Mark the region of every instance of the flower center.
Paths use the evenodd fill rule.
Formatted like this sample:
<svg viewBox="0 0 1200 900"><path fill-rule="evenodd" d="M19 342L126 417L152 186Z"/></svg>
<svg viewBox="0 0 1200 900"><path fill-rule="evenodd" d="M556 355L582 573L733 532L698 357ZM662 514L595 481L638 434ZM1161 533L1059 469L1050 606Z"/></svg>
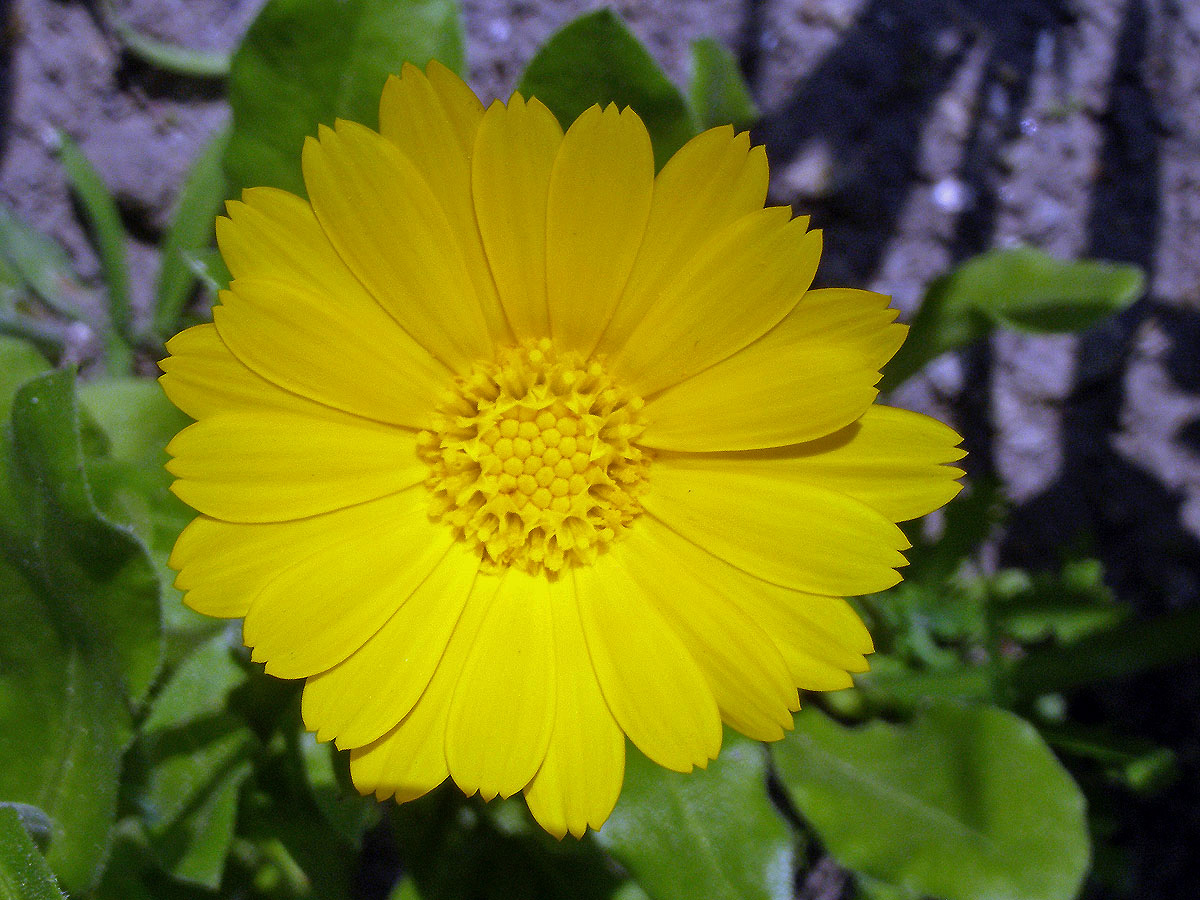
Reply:
<svg viewBox="0 0 1200 900"><path fill-rule="evenodd" d="M462 539L475 543L494 567L519 566L530 572L558 572L569 564L590 564L642 510L638 498L645 486L650 455L632 443L645 428L640 416L644 401L616 384L597 361L585 361L577 352L557 352L548 338L500 353L498 362L478 365L469 375L457 378L457 391L440 405L434 430L421 433L418 452L431 469L426 483L432 492L431 515L453 527Z"/></svg>

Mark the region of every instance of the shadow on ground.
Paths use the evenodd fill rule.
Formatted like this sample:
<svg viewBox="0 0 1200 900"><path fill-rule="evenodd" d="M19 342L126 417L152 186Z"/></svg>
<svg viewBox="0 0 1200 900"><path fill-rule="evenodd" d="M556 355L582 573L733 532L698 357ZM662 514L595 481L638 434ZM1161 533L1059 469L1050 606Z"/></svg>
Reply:
<svg viewBox="0 0 1200 900"><path fill-rule="evenodd" d="M828 283L863 283L875 273L916 179L916 154L923 125L969 49L982 40L987 56L977 101L999 91L1006 103L976 102L959 173L977 202L960 217L950 245L952 259L961 260L991 246L995 234L1001 144L1016 133L1028 96L1039 34L1058 34L1074 22L1073 4L1063 0L870 0L838 44L780 107L769 112L754 134L780 169L810 140L819 139L829 146L844 173L831 196L807 205L828 234L821 276ZM1150 320L1174 342L1165 364L1168 375L1183 390L1200 393L1200 316L1151 296L1080 339L1075 390L1065 406L1063 474L1047 490L1015 510L1001 550L1002 563L1035 569L1058 566L1064 549L1085 535L1119 596L1147 615L1200 603L1200 541L1180 523L1182 496L1114 450L1135 335ZM1073 713L1083 721L1114 722L1177 751L1183 775L1173 790L1145 801L1114 791L1101 802L1112 802L1113 843L1129 853L1127 883L1091 883L1087 897L1200 898L1200 875L1192 843L1200 828L1200 673L1192 665L1094 689L1073 697ZM1088 255L1138 264L1152 276L1160 218L1160 118L1146 80L1150 10L1147 0L1131 0L1123 9L1107 107L1100 120L1104 141L1090 203ZM967 391L958 408L973 476L994 474L990 398L992 359L986 346L965 353ZM764 4L749 0L742 64L752 84L758 67ZM940 51L937 37L950 22L967 40L950 52ZM1186 426L1179 438L1200 449L1199 419Z"/></svg>

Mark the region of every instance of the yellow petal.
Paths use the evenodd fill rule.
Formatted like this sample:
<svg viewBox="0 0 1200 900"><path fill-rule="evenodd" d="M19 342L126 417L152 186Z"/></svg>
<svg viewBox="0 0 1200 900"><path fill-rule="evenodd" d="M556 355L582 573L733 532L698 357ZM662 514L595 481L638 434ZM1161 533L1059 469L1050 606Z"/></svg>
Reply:
<svg viewBox="0 0 1200 900"><path fill-rule="evenodd" d="M813 440L850 424L862 415L875 399L880 367L898 350L907 326L892 324L897 312L887 307L888 297L864 291L828 289L808 292L777 326L753 343L728 358L659 394L646 407L647 428L639 442L655 448L691 451L740 450L773 447Z"/></svg>
<svg viewBox="0 0 1200 900"><path fill-rule="evenodd" d="M318 220L341 256L378 302L427 350L458 373L465 371L477 360L492 358L492 345L487 324L463 256L461 239L413 163L391 143L376 133L355 123L339 121L336 130L320 128L320 140L308 139L303 152L304 177Z"/></svg>
<svg viewBox="0 0 1200 900"><path fill-rule="evenodd" d="M721 458L693 457L681 466L678 458L667 457L656 460L650 475L650 486L641 500L646 511L694 543L752 575L791 589L831 595L855 595L883 590L901 580L894 569L906 563L900 551L910 546L901 531L881 514L852 497L790 478L782 478L725 465Z"/></svg>
<svg viewBox="0 0 1200 900"><path fill-rule="evenodd" d="M328 543L329 536L337 527L336 512L295 522L258 524L232 523L199 516L186 526L177 540L168 564L179 572L174 585L185 592L184 601L191 608L206 615L231 618L245 616L255 595L284 567L308 555Z"/></svg>
<svg viewBox="0 0 1200 900"><path fill-rule="evenodd" d="M303 713L306 727L316 732L318 740L336 738L339 749L367 745L394 727L411 709L425 689L440 660L472 588L479 565L478 557L459 541L453 545L434 570L375 635L343 662L308 679L303 696Z"/></svg>
<svg viewBox="0 0 1200 900"><path fill-rule="evenodd" d="M478 791L485 800L515 794L529 783L544 759L553 723L555 697L554 626L546 579L511 567L505 572L455 688L446 735L446 758L454 781L468 796Z"/></svg>
<svg viewBox="0 0 1200 900"><path fill-rule="evenodd" d="M674 457L671 464L679 469L698 468L708 470L715 459L727 470L761 474L780 480L793 479L855 497L896 523L919 517L944 505L961 491L962 470L945 464L962 458L966 452L957 446L962 439L949 427L927 416L901 409L872 405L855 423L818 440L765 451Z"/></svg>
<svg viewBox="0 0 1200 900"><path fill-rule="evenodd" d="M244 641L253 648L252 659L266 662L266 672L281 678L304 678L338 665L371 638L409 597L446 554L453 539L452 530L428 520L428 492L420 487L343 511L322 547L278 571L256 596L244 622Z"/></svg>
<svg viewBox="0 0 1200 900"><path fill-rule="evenodd" d="M473 156L472 181L476 220L508 321L517 339L522 341L550 335L546 291L546 244L547 198L552 167L562 140L562 129L551 112L535 98L526 104L519 94L514 94L507 107L497 101L488 109L478 133Z"/></svg>
<svg viewBox="0 0 1200 900"><path fill-rule="evenodd" d="M484 112L482 104L467 84L438 60L430 60L424 73L410 63L403 63L401 77L390 76L384 88L380 105L380 132L399 146L429 177L444 169L439 167L448 165L431 158L439 152L446 153L451 147L468 158Z"/></svg>
<svg viewBox="0 0 1200 900"><path fill-rule="evenodd" d="M278 412L246 410L216 415L187 427L170 442L166 451L174 457L166 466L178 479L170 489L201 513L229 521L252 522L286 521L331 511L399 491L424 479L429 468L417 458L415 432L340 414L332 410L321 418Z"/></svg>
<svg viewBox="0 0 1200 900"><path fill-rule="evenodd" d="M742 577L744 584L716 586L709 577L711 568L725 565L716 560L699 568L684 564L673 552L680 539L651 517L643 517L623 534L620 557L647 600L653 604L699 665L706 678L724 721L744 734L758 740L777 740L792 727L792 709L796 706L797 694L785 663L766 632L741 611L732 595L752 588L750 575Z"/></svg>
<svg viewBox="0 0 1200 900"><path fill-rule="evenodd" d="M228 202L229 218L217 219L217 237L225 260L238 284L265 277L294 285L309 302L300 310L269 294L258 298L259 318L253 320L254 330L246 335L234 332L226 343L248 366L278 385L327 402L343 396L304 373L283 339L305 328L305 320L313 319L307 330L332 328L331 337L341 337L343 346L349 343L339 322L353 322L360 339L355 357L370 348L389 358L397 370L404 372L409 406L433 400L450 373L390 318L345 264L325 234L307 201L273 188L255 188L243 192L243 202ZM269 352L259 345L260 340L272 342ZM342 361L347 371L357 370L358 364L351 366ZM363 344L363 336L370 335L372 345ZM344 399L331 405L348 408ZM277 328L282 332L276 337L267 332Z"/></svg>
<svg viewBox="0 0 1200 900"><path fill-rule="evenodd" d="M873 652L871 636L850 605L844 599L795 591L762 581L712 555L650 517L643 517L630 532L643 531L652 538L658 552L664 559L673 559L675 568L698 575L712 593L723 597L757 625L779 651L787 667L793 685L804 689L825 690L848 686L851 682L847 672L859 672L868 669L863 654Z"/></svg>
<svg viewBox="0 0 1200 900"><path fill-rule="evenodd" d="M667 768L685 773L698 765L703 767L719 753L722 735L719 711L702 671L680 640L617 559L621 545L615 545L612 551L601 555L594 565L573 570L581 619L591 659L607 705L624 732L647 757Z"/></svg>
<svg viewBox="0 0 1200 900"><path fill-rule="evenodd" d="M392 731L370 745L352 750L350 759L351 777L361 793L373 792L380 801L394 795L399 803L420 797L444 781L449 775L445 752L447 723L455 689L499 583L499 578L481 575L476 579L472 592L429 684L412 710Z"/></svg>
<svg viewBox="0 0 1200 900"><path fill-rule="evenodd" d="M251 371L233 355L220 338L214 325L204 324L185 329L169 340L165 346L170 355L158 364L164 373L158 380L170 400L190 417L200 419L223 412L240 411L282 411L302 415L325 416L327 407L282 389Z"/></svg>
<svg viewBox="0 0 1200 900"><path fill-rule="evenodd" d="M226 202L227 216L216 219L216 236L222 256L233 278L273 276L288 277L334 292L353 278L321 229L307 201L278 188L256 187L243 191L241 200L231 200Z"/></svg>
<svg viewBox="0 0 1200 900"><path fill-rule="evenodd" d="M602 696L585 642L573 581L565 577L549 584L554 612L554 631L556 674L556 707L553 730L544 761L525 792L530 811L543 828L560 839L568 832L580 838L589 826L598 830L614 808L624 779L625 738Z"/></svg>
<svg viewBox="0 0 1200 900"><path fill-rule="evenodd" d="M554 164L549 187L547 222L547 288L551 334L560 347L590 353L599 339L617 303L641 243L650 206L654 175L652 147L643 123L630 108L618 113L615 104L602 111L597 105L584 112L567 131Z"/></svg>
<svg viewBox="0 0 1200 900"><path fill-rule="evenodd" d="M788 220L787 208L770 208L746 216L712 236L678 275L667 282L626 342L610 358L610 366L628 387L645 397L709 367L753 342L784 318L808 288L819 261L821 247L820 232L805 232L807 219Z"/></svg>
<svg viewBox="0 0 1200 900"><path fill-rule="evenodd" d="M238 358L256 372L289 391L351 413L384 422L418 428L429 427L436 403L451 383L450 373L416 345L373 300L357 306L312 290L298 282L263 278L235 279L231 290L221 292L222 304L213 309L214 321L223 341Z"/></svg>
<svg viewBox="0 0 1200 900"><path fill-rule="evenodd" d="M730 125L708 130L689 141L668 162L656 178L645 236L619 304L597 350L608 355L622 346L667 284L681 272L709 237L745 215L762 208L766 196L768 173L766 154L762 146L751 148L748 133L736 134Z"/></svg>
<svg viewBox="0 0 1200 900"><path fill-rule="evenodd" d="M391 76L385 85L380 104L380 133L395 144L416 167L439 202L455 234L459 237L470 275L491 333L498 342L508 342L509 333L477 232L472 204L471 181L471 154L483 114L482 104L465 83L438 61L430 61L425 74L410 63L404 63L401 77Z"/></svg>

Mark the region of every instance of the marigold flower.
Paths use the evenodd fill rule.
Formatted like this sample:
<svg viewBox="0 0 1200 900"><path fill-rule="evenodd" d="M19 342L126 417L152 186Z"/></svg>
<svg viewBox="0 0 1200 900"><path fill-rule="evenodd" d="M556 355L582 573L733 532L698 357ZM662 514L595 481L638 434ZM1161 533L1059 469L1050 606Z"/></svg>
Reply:
<svg viewBox="0 0 1200 900"><path fill-rule="evenodd" d="M171 561L188 604L207 615L244 618L244 641L273 676L302 679L305 725L351 752L351 773L359 790L406 801L452 778L467 795L525 795L535 819L556 836L600 827L614 806L622 784L626 736L655 763L684 772L717 756L724 723L757 740L782 738L799 706L797 689L838 690L865 668L872 640L844 597L895 585L908 543L894 523L937 509L958 492L958 435L919 414L874 405L879 370L904 338L884 295L849 289L810 290L822 238L786 208L766 208L767 157L728 126L699 134L656 175L647 130L632 109L591 107L566 132L536 98L483 107L463 82L436 62L387 81L377 131L344 121L305 143L302 161L309 201L272 189L249 189L217 224L218 243L234 279L214 310L214 324L189 328L170 341L161 379L169 398L196 420L169 445L175 492L201 514L181 534Z"/></svg>

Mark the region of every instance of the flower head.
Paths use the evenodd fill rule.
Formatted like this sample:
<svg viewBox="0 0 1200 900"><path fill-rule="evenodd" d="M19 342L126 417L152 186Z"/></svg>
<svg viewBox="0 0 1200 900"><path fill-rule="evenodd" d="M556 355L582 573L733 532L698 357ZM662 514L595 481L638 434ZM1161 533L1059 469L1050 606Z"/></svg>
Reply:
<svg viewBox="0 0 1200 900"><path fill-rule="evenodd" d="M785 208L765 208L767 158L746 136L721 127L696 136L656 176L647 130L631 109L591 107L566 132L536 99L483 106L457 77L436 63L388 80L377 132L345 121L307 141L302 160L309 201L274 189L249 189L218 223L218 242L234 279L208 324L186 330L169 343L162 384L173 401L196 420L170 444L176 493L201 513L181 535L171 560L189 605L209 615L244 618L244 640L271 675L304 679L303 718L318 735L351 750L351 775L361 791L411 800L449 778L488 799L524 791L536 820L557 835L602 825L621 791L626 737L658 764L685 772L718 754L722 721L757 740L780 739L799 706L797 691L845 688L873 643L844 597L891 587L908 545L895 523L937 509L958 491L958 436L934 419L874 404L879 370L905 336L884 296L851 289L810 290L822 239Z"/></svg>

